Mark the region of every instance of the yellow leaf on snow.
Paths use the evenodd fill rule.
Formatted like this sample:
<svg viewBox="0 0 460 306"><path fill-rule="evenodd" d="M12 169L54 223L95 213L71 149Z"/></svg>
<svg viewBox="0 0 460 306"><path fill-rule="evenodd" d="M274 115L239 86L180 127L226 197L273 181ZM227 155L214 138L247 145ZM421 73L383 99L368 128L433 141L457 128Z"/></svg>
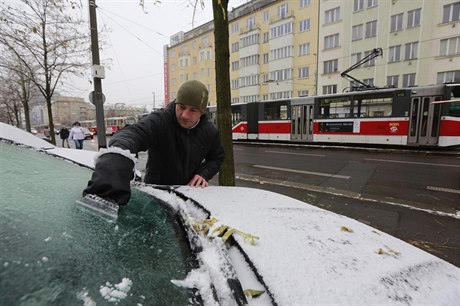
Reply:
<svg viewBox="0 0 460 306"><path fill-rule="evenodd" d="M249 297L257 297L263 294L264 292L265 294L265 291L252 289L247 289L243 291L244 294Z"/></svg>
<svg viewBox="0 0 460 306"><path fill-rule="evenodd" d="M345 226L342 226L340 230L344 232L345 232L354 233L352 232L354 231L349 228Z"/></svg>

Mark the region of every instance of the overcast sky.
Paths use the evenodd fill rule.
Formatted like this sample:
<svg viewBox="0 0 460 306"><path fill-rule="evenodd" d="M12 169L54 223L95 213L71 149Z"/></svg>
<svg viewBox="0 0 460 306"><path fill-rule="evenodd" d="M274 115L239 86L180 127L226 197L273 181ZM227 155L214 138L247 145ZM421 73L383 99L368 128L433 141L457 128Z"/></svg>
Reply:
<svg viewBox="0 0 460 306"><path fill-rule="evenodd" d="M164 102L163 46L169 43L170 36L182 31L186 32L192 29L193 9L190 4L195 0L162 0L160 4L153 5L153 0L145 0L145 12L139 4L139 0L96 0L98 29L106 25L111 29L106 34L107 48L100 53L101 63L110 60L109 65L106 66L105 77L102 82L102 88L106 98L106 103L124 103L132 105L146 105L150 111L155 100L156 107L162 106ZM93 86L90 82L90 75L84 79L72 80L72 87L69 91L61 94L81 97L88 101L88 95L93 90ZM198 8L194 20L194 28L212 20L212 4L210 0L206 0L204 9ZM246 2L246 0L230 0L229 10ZM88 11L87 0L85 4L84 10ZM88 18L90 14L86 12L84 17Z"/></svg>

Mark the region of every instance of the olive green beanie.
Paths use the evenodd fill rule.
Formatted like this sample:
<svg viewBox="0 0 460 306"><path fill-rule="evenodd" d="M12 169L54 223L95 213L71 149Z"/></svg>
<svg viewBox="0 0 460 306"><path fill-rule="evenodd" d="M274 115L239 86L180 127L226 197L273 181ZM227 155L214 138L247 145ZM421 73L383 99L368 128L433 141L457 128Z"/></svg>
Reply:
<svg viewBox="0 0 460 306"><path fill-rule="evenodd" d="M205 113L207 108L208 102L208 91L205 85L201 82L194 80L190 80L192 81L187 81L182 84L179 89L177 94L176 103L193 106L200 110L203 113Z"/></svg>

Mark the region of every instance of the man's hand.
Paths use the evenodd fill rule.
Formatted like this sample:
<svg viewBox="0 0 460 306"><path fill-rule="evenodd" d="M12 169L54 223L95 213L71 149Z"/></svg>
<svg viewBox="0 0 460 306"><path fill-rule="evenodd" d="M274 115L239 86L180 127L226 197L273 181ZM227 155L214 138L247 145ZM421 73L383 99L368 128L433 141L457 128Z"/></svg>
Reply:
<svg viewBox="0 0 460 306"><path fill-rule="evenodd" d="M208 187L208 183L204 178L199 175L194 175L190 182L189 181L188 186L197 187Z"/></svg>

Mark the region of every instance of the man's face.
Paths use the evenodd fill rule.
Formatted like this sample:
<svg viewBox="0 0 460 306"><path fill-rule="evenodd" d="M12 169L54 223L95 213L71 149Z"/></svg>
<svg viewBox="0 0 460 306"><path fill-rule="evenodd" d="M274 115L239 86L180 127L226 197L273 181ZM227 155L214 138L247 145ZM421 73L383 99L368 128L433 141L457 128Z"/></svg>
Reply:
<svg viewBox="0 0 460 306"><path fill-rule="evenodd" d="M188 105L180 104L176 104L176 114L177 120L179 123L181 127L188 129L192 128L198 121L200 118L202 114L200 110L192 106Z"/></svg>

